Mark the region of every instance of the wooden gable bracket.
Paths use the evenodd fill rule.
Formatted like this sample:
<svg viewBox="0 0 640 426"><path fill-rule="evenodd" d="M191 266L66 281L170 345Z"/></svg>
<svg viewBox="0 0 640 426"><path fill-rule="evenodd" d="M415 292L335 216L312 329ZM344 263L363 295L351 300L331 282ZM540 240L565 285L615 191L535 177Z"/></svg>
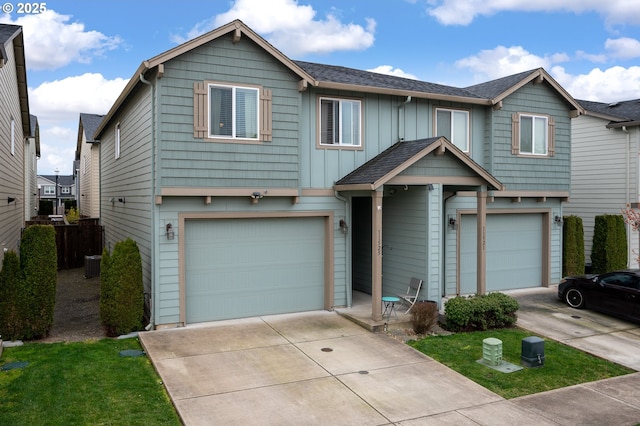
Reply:
<svg viewBox="0 0 640 426"><path fill-rule="evenodd" d="M540 197L536 200L540 203L545 203L547 201L547 197L545 196L541 197Z"/></svg>
<svg viewBox="0 0 640 426"><path fill-rule="evenodd" d="M303 92L307 90L308 84L307 80L303 80L305 79L298 81L298 90L299 92Z"/></svg>
<svg viewBox="0 0 640 426"><path fill-rule="evenodd" d="M444 143L443 143L434 151L436 156L440 156L445 154L446 150Z"/></svg>
<svg viewBox="0 0 640 426"><path fill-rule="evenodd" d="M212 200L212 197L210 196L205 196L204 199L204 204L207 205L211 204Z"/></svg>
<svg viewBox="0 0 640 426"><path fill-rule="evenodd" d="M501 110L503 107L503 101L501 100L494 104L493 106L493 110L496 111Z"/></svg>
<svg viewBox="0 0 640 426"><path fill-rule="evenodd" d="M571 110L569 114L570 118L577 118L580 114L581 113L577 110Z"/></svg>
<svg viewBox="0 0 640 426"><path fill-rule="evenodd" d="M238 28L237 27L234 31L233 36L233 43L235 44L239 42L241 38L242 33L240 29Z"/></svg>
<svg viewBox="0 0 640 426"><path fill-rule="evenodd" d="M541 73L539 76L537 76L533 82L535 84L539 84L543 83L544 79L544 77Z"/></svg>
<svg viewBox="0 0 640 426"><path fill-rule="evenodd" d="M164 76L164 63L160 63L158 66L158 71L157 78L160 79Z"/></svg>
<svg viewBox="0 0 640 426"><path fill-rule="evenodd" d="M511 200L512 203L520 203L522 201L522 197L518 196L519 197L513 197Z"/></svg>
<svg viewBox="0 0 640 426"><path fill-rule="evenodd" d="M299 203L299 201L300 197L298 196L295 196L291 197L291 204L294 205Z"/></svg>

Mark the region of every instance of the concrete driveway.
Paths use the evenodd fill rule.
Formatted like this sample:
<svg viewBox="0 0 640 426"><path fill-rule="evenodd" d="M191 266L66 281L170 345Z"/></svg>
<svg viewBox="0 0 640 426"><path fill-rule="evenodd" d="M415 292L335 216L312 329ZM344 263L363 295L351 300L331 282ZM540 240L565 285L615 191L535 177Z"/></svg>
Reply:
<svg viewBox="0 0 640 426"><path fill-rule="evenodd" d="M391 424L414 425L503 425L524 424L551 425L599 424L617 425L635 424L640 421L640 373L509 400L504 399L385 334L370 332L334 312L318 311L308 313L279 315L211 323L181 328L140 333L141 343L159 374L183 422L187 425L229 425L248 424L271 425L384 425Z"/></svg>
<svg viewBox="0 0 640 426"><path fill-rule="evenodd" d="M538 335L549 338L628 367L640 372L640 324L632 323L586 309L574 309L569 307L557 297L557 285L552 287L506 292L518 300L520 306L517 325Z"/></svg>

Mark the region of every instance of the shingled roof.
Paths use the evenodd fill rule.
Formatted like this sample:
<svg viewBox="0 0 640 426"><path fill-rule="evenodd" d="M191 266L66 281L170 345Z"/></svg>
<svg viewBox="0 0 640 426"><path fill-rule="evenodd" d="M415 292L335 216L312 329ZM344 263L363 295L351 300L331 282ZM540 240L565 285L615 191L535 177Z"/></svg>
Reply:
<svg viewBox="0 0 640 426"><path fill-rule="evenodd" d="M611 127L617 127L625 125L640 125L640 99L606 103L582 100L576 100L585 110L589 115L600 115L612 122L608 125Z"/></svg>
<svg viewBox="0 0 640 426"><path fill-rule="evenodd" d="M360 70L341 66L329 65L299 61L293 61L303 69L317 81L343 84L367 87L378 89L382 88L387 89L438 95L442 95L469 98L483 99L484 98L464 89L406 78L399 77L373 72Z"/></svg>
<svg viewBox="0 0 640 426"><path fill-rule="evenodd" d="M102 121L104 117L104 115L89 114L85 113L80 113L80 120L82 123L85 132L86 138L88 143L98 142L98 140L94 139L94 134Z"/></svg>
<svg viewBox="0 0 640 426"><path fill-rule="evenodd" d="M376 189L390 179L394 177L428 154L437 150L441 152L448 151L454 155L486 181L492 187L499 190L503 190L503 185L489 173L443 137L433 137L424 139L396 143L336 182L335 188L339 190L343 187L350 186L362 186L362 189Z"/></svg>

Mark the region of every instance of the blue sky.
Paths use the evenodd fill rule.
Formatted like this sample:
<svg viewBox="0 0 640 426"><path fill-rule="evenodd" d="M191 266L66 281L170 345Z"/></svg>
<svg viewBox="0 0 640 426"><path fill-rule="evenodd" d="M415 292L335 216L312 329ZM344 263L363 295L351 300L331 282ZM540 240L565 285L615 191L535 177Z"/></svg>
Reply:
<svg viewBox="0 0 640 426"><path fill-rule="evenodd" d="M52 174L56 168L63 174L71 174L80 113L105 114L142 61L146 60L198 35L238 18L291 58L381 72L438 83L462 87L543 66L574 98L605 102L640 98L640 2L635 0L226 0L135 1L129 0L54 0L43 2L46 11L39 13L18 13L19 1L0 0L4 13L0 12L0 23L23 25L31 113L38 116L41 133L41 158L37 166L40 174Z"/></svg>

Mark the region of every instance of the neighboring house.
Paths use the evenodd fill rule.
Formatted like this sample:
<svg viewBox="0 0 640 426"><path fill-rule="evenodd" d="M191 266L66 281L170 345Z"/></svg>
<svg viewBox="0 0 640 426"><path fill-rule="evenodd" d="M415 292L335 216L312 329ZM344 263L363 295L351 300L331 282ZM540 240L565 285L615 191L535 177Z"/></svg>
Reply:
<svg viewBox="0 0 640 426"><path fill-rule="evenodd" d="M381 296L403 292L412 275L425 281L420 298L441 302L444 296L543 286L560 282L562 226L553 219L563 215L563 203L569 198L571 118L582 112L581 106L541 68L467 88L457 88L341 67L290 60L240 21L235 21L143 62L97 129L93 139L100 140L101 219L108 248L129 237L137 242L142 258L146 304L151 310L151 328L223 319L350 306L353 290L372 294L372 318L382 319Z"/></svg>
<svg viewBox="0 0 640 426"><path fill-rule="evenodd" d="M93 136L104 116L102 115L80 113L77 144L75 159L78 165L76 172L76 179L78 199L78 210L81 217L87 217L98 218L100 215L100 194L99 151L100 153L99 141L94 139Z"/></svg>
<svg viewBox="0 0 640 426"><path fill-rule="evenodd" d="M583 221L586 264L591 264L591 252L594 229L595 217L604 214L620 214L628 207L638 210L640 199L640 99L619 102L605 103L579 100L580 105L584 108L585 114L572 122L572 159L571 170L572 180L570 201L565 207L565 214L580 216ZM628 267L639 268L637 258L640 253L639 248L638 233L632 230L631 225L627 225L628 253Z"/></svg>
<svg viewBox="0 0 640 426"><path fill-rule="evenodd" d="M32 146L37 144L37 135L32 134L28 100L23 31L21 26L0 24L0 249L9 249L18 251L20 237L30 206L31 189L30 174L25 171L25 167L36 166L31 161Z"/></svg>
<svg viewBox="0 0 640 426"><path fill-rule="evenodd" d="M30 114L30 134L25 140L24 170L25 170L24 188L25 198L25 221L30 220L38 214L37 160L40 158L40 145L39 124L36 116Z"/></svg>
<svg viewBox="0 0 640 426"><path fill-rule="evenodd" d="M40 200L51 200L54 204L54 214L64 214L65 201L76 201L76 189L74 175L38 175L38 195Z"/></svg>

